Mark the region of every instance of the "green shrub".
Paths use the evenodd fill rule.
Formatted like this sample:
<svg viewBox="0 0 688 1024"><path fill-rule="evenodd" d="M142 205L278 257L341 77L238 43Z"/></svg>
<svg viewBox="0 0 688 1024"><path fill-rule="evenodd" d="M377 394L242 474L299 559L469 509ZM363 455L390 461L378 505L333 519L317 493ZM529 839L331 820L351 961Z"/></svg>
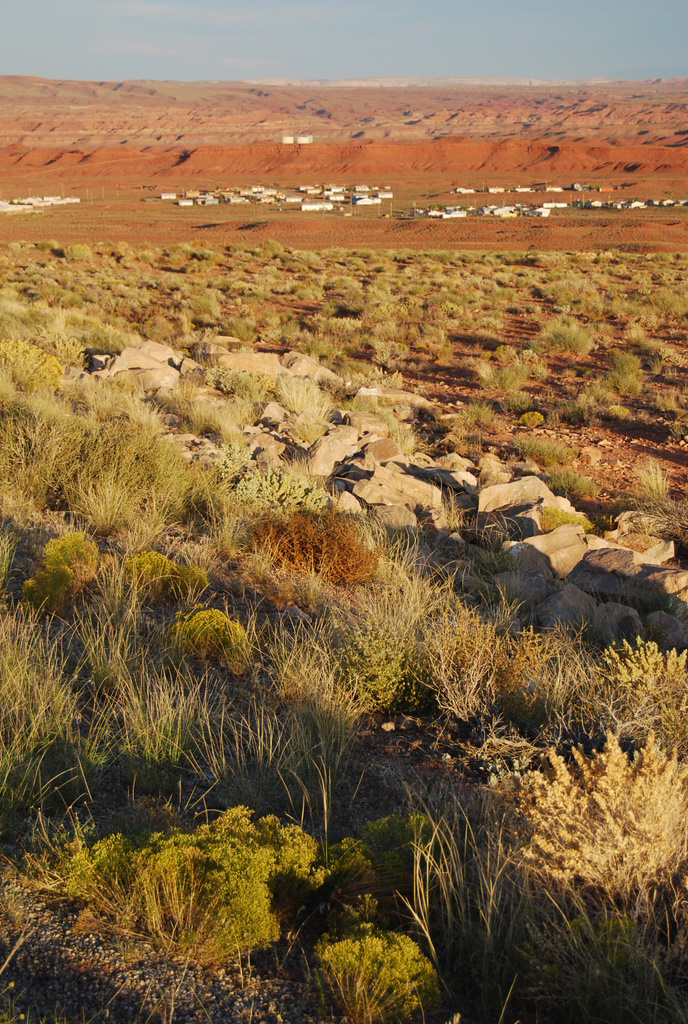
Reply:
<svg viewBox="0 0 688 1024"><path fill-rule="evenodd" d="M551 471L547 476L547 484L555 494L563 495L569 498L580 498L593 497L600 491L600 486L591 478L568 468L559 468Z"/></svg>
<svg viewBox="0 0 688 1024"><path fill-rule="evenodd" d="M67 895L88 903L164 943L183 947L204 961L224 961L242 951L265 947L279 937L281 918L294 912L305 897L323 882L323 870L316 867L317 843L297 826L283 826L273 815L253 821L249 809L235 806L209 825L202 825L188 833L175 828L167 833L156 833L138 844L119 834L98 841L90 849L82 842L73 845L64 872Z"/></svg>
<svg viewBox="0 0 688 1024"><path fill-rule="evenodd" d="M185 653L201 660L216 660L224 662L230 670L238 674L242 672L246 666L249 652L249 643L245 631L240 623L229 619L223 612L217 609L206 609L198 605L179 613L170 631L170 636Z"/></svg>
<svg viewBox="0 0 688 1024"><path fill-rule="evenodd" d="M191 595L200 593L207 587L209 582L206 573L198 567L177 564L158 551L146 551L130 556L124 563L125 576L140 589L143 597L151 601L162 600L183 600Z"/></svg>
<svg viewBox="0 0 688 1024"><path fill-rule="evenodd" d="M100 559L98 549L94 543L85 539L83 533L71 533L47 542L44 552L42 566L34 576L26 580L22 589L22 596L36 609L51 612L61 611L69 600L76 596L94 578Z"/></svg>
<svg viewBox="0 0 688 1024"><path fill-rule="evenodd" d="M439 1002L439 988L436 972L415 942L406 935L377 929L369 924L361 924L355 933L348 937L334 942L324 939L316 949L321 984L328 989L337 1007L357 1024L387 1024L391 1021L407 1019L420 1008L429 1008Z"/></svg>
<svg viewBox="0 0 688 1024"><path fill-rule="evenodd" d="M233 492L237 500L247 509L258 511L262 510L278 509L289 511L297 510L316 512L322 510L327 501L327 496L318 484L282 470L270 470L264 474L257 471L249 472L240 479Z"/></svg>
<svg viewBox="0 0 688 1024"><path fill-rule="evenodd" d="M74 261L90 262L94 259L92 249L87 244L75 243L66 247L63 251L65 260Z"/></svg>
<svg viewBox="0 0 688 1024"><path fill-rule="evenodd" d="M575 451L560 442L552 441L545 438L532 437L534 438L519 438L514 443L514 447L521 456L531 458L546 468L560 464L575 456Z"/></svg>
<svg viewBox="0 0 688 1024"><path fill-rule="evenodd" d="M429 671L420 648L415 638L401 636L392 629L383 626L365 625L352 630L345 638L341 656L343 673L348 684L354 689L368 711L411 713L428 706L431 701L430 680Z"/></svg>
<svg viewBox="0 0 688 1024"><path fill-rule="evenodd" d="M540 519L543 532L548 532L562 525L579 525L583 527L585 533L592 533L594 528L592 523L584 514L580 513L573 514L556 508L545 507L540 510Z"/></svg>
<svg viewBox="0 0 688 1024"><path fill-rule="evenodd" d="M549 352L565 352L577 355L587 355L593 347L593 339L585 329L579 325L574 318L567 316L561 316L544 327L540 335L538 343Z"/></svg>
<svg viewBox="0 0 688 1024"><path fill-rule="evenodd" d="M29 392L42 390L55 391L62 377L63 370L59 361L36 346L18 339L0 340L0 369L8 373L14 384L22 390Z"/></svg>
<svg viewBox="0 0 688 1024"><path fill-rule="evenodd" d="M518 425L526 427L530 429L540 426L544 423L544 417L539 411L528 411L519 417L518 421Z"/></svg>

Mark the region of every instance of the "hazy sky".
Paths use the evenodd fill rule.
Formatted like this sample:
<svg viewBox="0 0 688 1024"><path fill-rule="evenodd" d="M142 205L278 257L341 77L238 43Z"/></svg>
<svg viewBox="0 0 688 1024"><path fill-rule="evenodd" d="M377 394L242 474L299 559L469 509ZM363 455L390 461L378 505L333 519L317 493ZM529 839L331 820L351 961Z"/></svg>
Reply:
<svg viewBox="0 0 688 1024"><path fill-rule="evenodd" d="M486 77L531 78L644 77L688 75L688 0L491 0L490 4L476 0L321 0L125 0L0 0L0 74L103 80L135 78L196 80L200 79L388 77Z"/></svg>

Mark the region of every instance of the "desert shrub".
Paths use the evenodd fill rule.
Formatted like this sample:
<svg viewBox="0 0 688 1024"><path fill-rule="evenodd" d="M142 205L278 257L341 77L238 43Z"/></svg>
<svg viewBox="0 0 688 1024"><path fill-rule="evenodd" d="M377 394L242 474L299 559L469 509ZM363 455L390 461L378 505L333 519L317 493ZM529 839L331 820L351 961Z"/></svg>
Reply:
<svg viewBox="0 0 688 1024"><path fill-rule="evenodd" d="M269 470L265 474L255 471L246 473L238 482L233 491L233 495L243 508L255 512L277 510L289 511L316 512L321 511L327 501L327 495L318 483L283 470Z"/></svg>
<svg viewBox="0 0 688 1024"><path fill-rule="evenodd" d="M638 636L633 647L625 640L620 648L610 648L602 653L602 662L607 690L606 694L610 715L620 730L637 738L642 738L653 729L668 748L677 747L682 755L688 751L688 730L686 726L686 715L688 711L688 683L687 652L679 653L674 649L662 653L654 641L645 641Z"/></svg>
<svg viewBox="0 0 688 1024"><path fill-rule="evenodd" d="M329 418L332 408L332 401L329 395L321 390L315 382L302 378L282 375L277 378L275 389L277 400L296 415L294 427L298 437L307 442L312 442L325 433L329 425Z"/></svg>
<svg viewBox="0 0 688 1024"><path fill-rule="evenodd" d="M540 412L533 410L523 413L518 420L518 425L531 429L540 426L544 423L544 417Z"/></svg>
<svg viewBox="0 0 688 1024"><path fill-rule="evenodd" d="M228 618L223 612L217 609L204 609L201 605L197 605L178 614L170 630L170 635L173 640L185 653L201 660L216 660L224 662L231 671L239 673L246 667L249 651L249 644L246 633L241 624Z"/></svg>
<svg viewBox="0 0 688 1024"><path fill-rule="evenodd" d="M548 532L562 525L579 525L583 527L585 533L593 533L593 525L589 519L582 513L569 513L557 508L543 507L540 511L540 519L543 532Z"/></svg>
<svg viewBox="0 0 688 1024"><path fill-rule="evenodd" d="M10 340L0 340L0 369L4 370L21 390L29 392L44 390L55 392L62 377L62 366L57 358L46 353L37 346L18 339Z"/></svg>
<svg viewBox="0 0 688 1024"><path fill-rule="evenodd" d="M64 248L63 253L65 259L69 261L75 261L90 262L94 259L92 249L87 244L75 243Z"/></svg>
<svg viewBox="0 0 688 1024"><path fill-rule="evenodd" d="M543 328L538 339L538 345L550 352L564 352L582 356L588 354L593 347L594 342L588 331L579 325L575 319L569 316L561 316L552 321Z"/></svg>
<svg viewBox="0 0 688 1024"><path fill-rule="evenodd" d="M274 383L266 378L261 378L251 374L220 366L213 366L206 371L206 383L224 394L244 398L256 403L263 403L267 401L269 396L274 393Z"/></svg>
<svg viewBox="0 0 688 1024"><path fill-rule="evenodd" d="M23 597L36 609L51 612L63 611L67 602L79 594L94 577L100 561L98 549L94 543L86 539L82 533L71 533L49 540L45 548L41 567L36 574L25 581L22 590Z"/></svg>
<svg viewBox="0 0 688 1024"><path fill-rule="evenodd" d="M353 688L364 707L369 711L412 713L428 706L431 702L429 670L420 645L412 635L404 635L385 625L364 625L351 630L344 639L341 654L342 671L347 684Z"/></svg>
<svg viewBox="0 0 688 1024"><path fill-rule="evenodd" d="M533 459L545 468L558 465L575 456L575 451L562 443L550 440L546 438L534 437L530 438L516 438L514 446L521 457L527 457Z"/></svg>
<svg viewBox="0 0 688 1024"><path fill-rule="evenodd" d="M317 843L297 826L282 826L273 815L252 821L250 810L236 806L211 823L186 832L174 828L169 833L155 833L139 844L119 834L98 841L90 848L82 841L73 844L64 868L65 888L69 897L81 899L168 946L172 942L206 961L224 961L242 951L264 947L279 938L280 918L294 912L302 899L322 883L323 871L316 867Z"/></svg>
<svg viewBox="0 0 688 1024"><path fill-rule="evenodd" d="M319 574L324 579L337 584L354 584L368 582L375 574L379 559L378 550L365 547L355 523L350 519L333 509L322 515L299 511L286 515L268 517L255 523L249 531L254 550L265 552L276 565L299 575Z"/></svg>
<svg viewBox="0 0 688 1024"><path fill-rule="evenodd" d="M176 563L158 551L145 551L128 557L124 564L125 577L139 589L142 597L150 601L171 600L182 600L199 593L207 587L209 582L206 573L200 568Z"/></svg>
<svg viewBox="0 0 688 1024"><path fill-rule="evenodd" d="M651 735L643 749L629 757L612 734L608 735L604 752L587 757L575 749L573 765L555 753L549 755L549 772L531 774L521 783L521 807L529 832L524 847L524 857L531 870L556 889L577 891L599 907L600 903L628 912L651 914L653 902L670 899L677 873L686 871L686 814L688 810L688 769L662 752Z"/></svg>
<svg viewBox="0 0 688 1024"><path fill-rule="evenodd" d="M600 485L591 478L566 467L552 470L547 474L547 484L554 493L571 498L580 498L593 497L600 491Z"/></svg>
<svg viewBox="0 0 688 1024"><path fill-rule="evenodd" d="M606 376L606 383L622 396L636 396L640 394L643 386L641 376L641 359L633 353L621 351L611 352L609 358L610 370Z"/></svg>
<svg viewBox="0 0 688 1024"><path fill-rule="evenodd" d="M327 987L337 1007L357 1024L385 1024L390 1021L405 1020L418 1010L433 1007L439 1000L439 987L436 972L415 942L406 935L378 929L370 924L362 924L350 936L336 941L322 940L316 950L321 984Z"/></svg>

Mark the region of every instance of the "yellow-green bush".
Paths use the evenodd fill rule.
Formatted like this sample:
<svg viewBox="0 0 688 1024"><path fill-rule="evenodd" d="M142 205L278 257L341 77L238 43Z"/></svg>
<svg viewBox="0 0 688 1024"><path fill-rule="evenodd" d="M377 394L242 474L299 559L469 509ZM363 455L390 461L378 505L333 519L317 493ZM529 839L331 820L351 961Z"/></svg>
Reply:
<svg viewBox="0 0 688 1024"><path fill-rule="evenodd" d="M241 624L228 618L223 612L217 609L205 609L197 604L189 610L179 613L170 631L171 638L185 653L202 660L215 660L223 662L232 672L241 673L247 665L249 650L249 641Z"/></svg>
<svg viewBox="0 0 688 1024"><path fill-rule="evenodd" d="M351 936L332 942L325 939L316 948L321 984L328 989L337 1007L357 1024L387 1024L391 1021L407 1019L420 1008L427 1009L439 1002L439 989L437 975L430 962L411 938L403 934L377 929L372 924L361 924Z"/></svg>
<svg viewBox="0 0 688 1024"><path fill-rule="evenodd" d="M124 563L125 576L137 586L145 598L152 601L161 600L183 600L191 595L200 593L207 587L209 582L206 573L198 567L178 564L158 551L146 551L130 556Z"/></svg>
<svg viewBox="0 0 688 1024"><path fill-rule="evenodd" d="M429 670L421 648L414 638L399 635L392 629L381 626L362 626L351 631L345 638L342 650L342 670L348 685L354 689L368 711L401 712L414 712L428 706L432 699Z"/></svg>
<svg viewBox="0 0 688 1024"><path fill-rule="evenodd" d="M274 815L254 820L246 807L234 807L213 822L189 832L178 829L152 835L142 844L118 834L99 841L89 848L82 842L73 844L64 870L66 894L92 905L169 946L170 941L206 961L224 961L242 951L264 947L279 938L281 917L292 914L309 894L322 884L325 871L317 866L317 843L297 826L282 826Z"/></svg>
<svg viewBox="0 0 688 1024"><path fill-rule="evenodd" d="M0 341L0 370L4 370L21 390L29 392L42 390L55 391L62 377L63 370L59 360L36 346L19 339L6 339Z"/></svg>
<svg viewBox="0 0 688 1024"><path fill-rule="evenodd" d="M31 577L25 581L22 591L23 597L37 609L52 612L61 611L69 600L77 595L95 576L100 560L98 549L94 543L86 539L83 533L71 533L48 541L45 548L41 568Z"/></svg>
<svg viewBox="0 0 688 1024"><path fill-rule="evenodd" d="M522 414L517 421L519 425L531 429L540 426L544 423L544 417L539 411L531 410Z"/></svg>

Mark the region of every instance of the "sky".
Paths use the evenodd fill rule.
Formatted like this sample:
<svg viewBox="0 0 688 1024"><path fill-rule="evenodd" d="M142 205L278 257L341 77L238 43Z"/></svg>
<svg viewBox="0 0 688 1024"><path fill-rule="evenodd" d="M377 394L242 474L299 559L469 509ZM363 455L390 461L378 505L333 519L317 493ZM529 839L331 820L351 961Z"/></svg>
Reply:
<svg viewBox="0 0 688 1024"><path fill-rule="evenodd" d="M379 78L439 78L448 77L566 79L688 76L688 0L496 0L339 0L121 0L0 0L0 74L95 80L149 79L192 80Z"/></svg>

